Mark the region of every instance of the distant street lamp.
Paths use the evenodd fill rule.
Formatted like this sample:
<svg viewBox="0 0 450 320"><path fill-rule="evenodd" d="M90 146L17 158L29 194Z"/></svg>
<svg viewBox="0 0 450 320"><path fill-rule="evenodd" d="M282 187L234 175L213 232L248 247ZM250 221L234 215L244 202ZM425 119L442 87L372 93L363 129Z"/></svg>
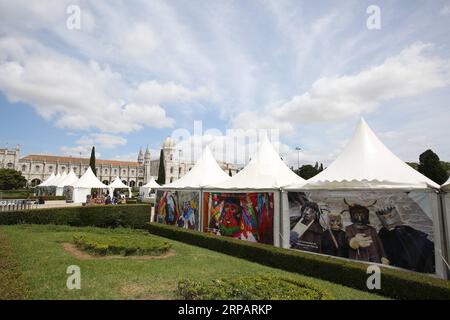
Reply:
<svg viewBox="0 0 450 320"><path fill-rule="evenodd" d="M181 149L178 149L178 179L180 178L181 170L180 162L182 151Z"/></svg>
<svg viewBox="0 0 450 320"><path fill-rule="evenodd" d="M299 165L299 157L301 149L300 147L296 147L295 150L297 151L298 155L298 170L300 166Z"/></svg>

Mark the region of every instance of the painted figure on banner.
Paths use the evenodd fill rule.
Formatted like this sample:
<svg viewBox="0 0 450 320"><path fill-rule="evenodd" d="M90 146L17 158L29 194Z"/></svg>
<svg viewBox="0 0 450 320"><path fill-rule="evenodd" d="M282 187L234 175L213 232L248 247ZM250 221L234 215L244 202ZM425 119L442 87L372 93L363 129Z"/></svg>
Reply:
<svg viewBox="0 0 450 320"><path fill-rule="evenodd" d="M212 193L210 196L208 212L208 230L216 234L253 242L273 243L273 216L274 212L273 201L273 193Z"/></svg>
<svg viewBox="0 0 450 320"><path fill-rule="evenodd" d="M211 194L210 197L211 197L211 201L209 209L209 221L208 225L209 231L220 235L220 220L224 204L224 203L225 202L220 200L218 195L216 194Z"/></svg>
<svg viewBox="0 0 450 320"><path fill-rule="evenodd" d="M382 241L378 236L376 229L370 225L369 216L369 208L375 205L376 201L370 205L350 204L344 198L344 202L348 207L348 209L342 212L349 211L352 224L346 227L345 231L347 240L349 245L349 258L363 261L387 264L390 264L385 253Z"/></svg>
<svg viewBox="0 0 450 320"><path fill-rule="evenodd" d="M224 200L224 205L222 213L220 220L219 231L220 229L220 234L226 236L236 238L240 238L241 234L241 228L240 224L242 211L241 210L239 198L229 197Z"/></svg>
<svg viewBox="0 0 450 320"><path fill-rule="evenodd" d="M346 240L346 234L343 229L343 225L342 216L340 213L331 213L331 212L327 214L328 226L327 230L323 232L321 240L321 245L322 253L330 255L339 257L348 258L348 244Z"/></svg>
<svg viewBox="0 0 450 320"><path fill-rule="evenodd" d="M400 214L395 206L393 206L376 211L376 215L380 220L382 227L379 231L379 236L382 241L384 247L388 258L392 265L403 268L419 272L430 273L435 273L435 260L434 243L428 239L428 235L423 232L406 225L402 221Z"/></svg>
<svg viewBox="0 0 450 320"><path fill-rule="evenodd" d="M183 201L183 206L181 212L181 214L177 222L177 223L179 227L183 227L189 229L195 229L196 227L196 220L195 213L197 209L196 207L196 203L192 200L188 201Z"/></svg>
<svg viewBox="0 0 450 320"><path fill-rule="evenodd" d="M318 204L311 201L306 201L301 208L301 213L290 233L291 248L320 253L321 251L321 241L323 229L320 223L320 210Z"/></svg>

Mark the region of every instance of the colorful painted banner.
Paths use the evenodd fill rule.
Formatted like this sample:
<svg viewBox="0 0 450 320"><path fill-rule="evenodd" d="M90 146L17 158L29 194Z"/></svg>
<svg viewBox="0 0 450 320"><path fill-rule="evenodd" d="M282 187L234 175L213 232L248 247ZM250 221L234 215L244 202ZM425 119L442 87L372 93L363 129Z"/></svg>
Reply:
<svg viewBox="0 0 450 320"><path fill-rule="evenodd" d="M203 231L239 239L255 242L273 244L273 226L274 208L273 193L214 193L204 192L204 198Z"/></svg>
<svg viewBox="0 0 450 320"><path fill-rule="evenodd" d="M179 226L188 229L198 230L199 226L199 192L185 191L168 191L158 190L156 195L155 210L155 222Z"/></svg>
<svg viewBox="0 0 450 320"><path fill-rule="evenodd" d="M296 249L363 261L386 264L418 272L435 273L435 258L433 238L433 225L429 195L422 193L404 192L368 191L312 191L310 192L288 192L290 220L290 245L292 249Z"/></svg>

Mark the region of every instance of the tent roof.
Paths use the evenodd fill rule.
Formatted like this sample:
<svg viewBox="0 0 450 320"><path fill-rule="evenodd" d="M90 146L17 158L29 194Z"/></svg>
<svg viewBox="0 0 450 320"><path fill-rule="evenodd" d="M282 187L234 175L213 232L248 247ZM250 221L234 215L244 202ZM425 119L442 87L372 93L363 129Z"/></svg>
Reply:
<svg viewBox="0 0 450 320"><path fill-rule="evenodd" d="M155 189L153 188L158 188L161 186L155 181L154 177L151 177L150 181L146 184L141 187L142 188L148 188Z"/></svg>
<svg viewBox="0 0 450 320"><path fill-rule="evenodd" d="M230 178L220 167L217 163L212 154L208 146L203 150L202 156L198 160L191 170L187 172L184 176L177 180L172 183L157 188L162 189L173 189L194 188L194 189L206 186L206 185L219 183L224 181Z"/></svg>
<svg viewBox="0 0 450 320"><path fill-rule="evenodd" d="M260 142L257 150L250 161L242 170L232 177L222 183L208 185L209 189L252 190L277 189L292 184L299 184L304 183L305 180L300 177L295 173L285 164L268 139L265 135Z"/></svg>
<svg viewBox="0 0 450 320"><path fill-rule="evenodd" d="M56 186L56 185L61 179L62 175L58 172L54 178L55 179L53 179L46 184L46 186Z"/></svg>
<svg viewBox="0 0 450 320"><path fill-rule="evenodd" d="M66 171L64 170L60 177L52 181L50 185L54 186L58 186L62 181L66 179L67 175Z"/></svg>
<svg viewBox="0 0 450 320"><path fill-rule="evenodd" d="M441 187L443 190L450 191L450 177Z"/></svg>
<svg viewBox="0 0 450 320"><path fill-rule="evenodd" d="M108 186L104 184L95 176L90 167L88 167L87 171L81 176L79 180L75 182L71 185L75 188L101 188L106 189L109 187Z"/></svg>
<svg viewBox="0 0 450 320"><path fill-rule="evenodd" d="M53 171L50 176L48 177L50 178L48 178L39 185L37 186L39 187L48 186L51 181L55 179L56 176L55 175Z"/></svg>
<svg viewBox="0 0 450 320"><path fill-rule="evenodd" d="M126 189L130 188L130 187L124 184L121 179L117 176L112 183L108 185L109 188L113 188L117 189L128 188Z"/></svg>
<svg viewBox="0 0 450 320"><path fill-rule="evenodd" d="M416 189L439 188L438 185L411 167L392 153L378 138L363 119L361 119L351 139L338 157L330 166L320 173L307 181L305 185L290 186L286 189L294 189L300 187L303 189Z"/></svg>
<svg viewBox="0 0 450 320"><path fill-rule="evenodd" d="M64 179L62 176L58 183L57 181L56 187L62 187L71 185L77 181L78 181L78 178L74 172L72 168L69 173L69 175L68 173Z"/></svg>

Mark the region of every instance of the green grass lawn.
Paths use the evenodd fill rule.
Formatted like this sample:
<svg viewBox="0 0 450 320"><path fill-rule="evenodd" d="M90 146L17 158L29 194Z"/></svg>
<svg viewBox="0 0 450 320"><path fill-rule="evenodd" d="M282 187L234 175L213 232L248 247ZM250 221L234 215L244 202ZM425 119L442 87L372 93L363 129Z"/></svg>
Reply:
<svg viewBox="0 0 450 320"><path fill-rule="evenodd" d="M64 226L42 225L16 225L12 226L0 226L0 240L5 240L9 249L0 243L0 251L9 251L16 262L15 274L22 274L16 278L18 282L22 281L24 285L10 284L11 288L25 286L28 298L35 299L175 299L178 280L191 279L198 280L223 278L260 273L291 276L312 281L316 284L327 289L337 299L385 299L383 297L321 280L301 276L201 248L158 237L162 240L172 244L172 253L163 259L155 259L141 260L132 258L80 260L64 250L63 243L71 242L75 234L82 232L89 232L109 234L141 234L146 231L126 229L118 229L80 228ZM67 275L66 270L69 265L78 265L81 270L81 290L69 290L66 286Z"/></svg>

